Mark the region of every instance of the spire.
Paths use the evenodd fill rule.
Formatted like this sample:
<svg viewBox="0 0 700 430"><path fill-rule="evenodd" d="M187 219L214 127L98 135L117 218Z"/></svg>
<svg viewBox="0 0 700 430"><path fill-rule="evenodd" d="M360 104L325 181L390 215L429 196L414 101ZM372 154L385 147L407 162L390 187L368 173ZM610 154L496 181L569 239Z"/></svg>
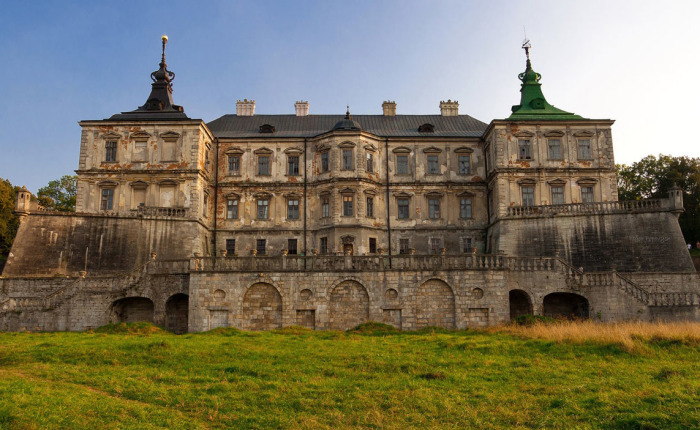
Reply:
<svg viewBox="0 0 700 430"><path fill-rule="evenodd" d="M547 102L542 92L540 83L541 75L533 70L529 53L531 46L529 39L525 39L522 47L525 51L526 55L526 67L525 72L519 74L518 77L522 82L521 89L521 97L520 104L512 107L512 113L508 119L560 119L564 120L579 119L583 119L581 116L556 108Z"/></svg>
<svg viewBox="0 0 700 430"><path fill-rule="evenodd" d="M349 120L353 119L351 117L351 115L349 109L349 103L347 106L346 114L344 119Z"/></svg>

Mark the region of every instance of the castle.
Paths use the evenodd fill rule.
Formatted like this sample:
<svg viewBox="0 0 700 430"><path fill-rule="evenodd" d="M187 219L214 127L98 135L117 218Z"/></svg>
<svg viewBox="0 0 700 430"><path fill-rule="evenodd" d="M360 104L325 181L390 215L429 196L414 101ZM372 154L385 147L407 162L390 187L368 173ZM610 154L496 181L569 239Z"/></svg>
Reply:
<svg viewBox="0 0 700 430"><path fill-rule="evenodd" d="M22 222L0 281L0 330L84 330L119 321L151 321L178 333L228 327L256 330L298 325L316 329L346 329L367 321L382 321L405 330L433 326L458 329L497 324L525 314L618 320L700 319L700 287L677 221L684 204L681 190L672 190L668 199L618 202L610 119L588 119L550 105L541 91L540 75L533 70L527 45L520 100L509 117L485 123L459 113L458 101L441 101L439 115L399 115L395 101L384 101L380 115L312 115L308 101L296 101L294 115L258 115L254 100L237 101L236 112L208 122L191 118L172 100L173 73L167 69L164 35L159 69L151 74L153 89L142 107L101 120L82 121L75 214L41 211L27 190L19 191L16 210Z"/></svg>

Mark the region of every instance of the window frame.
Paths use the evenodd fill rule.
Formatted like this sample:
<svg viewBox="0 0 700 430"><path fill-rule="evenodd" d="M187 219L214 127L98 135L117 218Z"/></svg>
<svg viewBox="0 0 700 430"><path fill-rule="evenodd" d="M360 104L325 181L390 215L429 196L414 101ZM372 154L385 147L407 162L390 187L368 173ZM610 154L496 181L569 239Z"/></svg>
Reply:
<svg viewBox="0 0 700 430"><path fill-rule="evenodd" d="M438 196L427 196L428 210L428 218L431 220L437 220L441 219L441 198Z"/></svg>
<svg viewBox="0 0 700 430"><path fill-rule="evenodd" d="M236 239L234 238L227 238L225 244L227 254L235 254L236 252Z"/></svg>
<svg viewBox="0 0 700 430"><path fill-rule="evenodd" d="M551 160L563 160L562 141L561 137L557 136L553 136L548 138L547 137L548 153L548 158ZM553 148L557 148L558 155L553 155ZM558 145L552 145L553 142L558 142Z"/></svg>
<svg viewBox="0 0 700 430"><path fill-rule="evenodd" d="M399 196L397 199L397 219L406 220L411 219L410 214L410 197L403 196ZM405 207L405 212L404 216L402 216L402 207ZM405 205L402 205L402 202L405 202Z"/></svg>
<svg viewBox="0 0 700 430"><path fill-rule="evenodd" d="M297 255L298 253L298 240L295 238L288 238L287 243L287 251L288 255Z"/></svg>
<svg viewBox="0 0 700 430"><path fill-rule="evenodd" d="M396 176L406 176L410 175L409 170L409 153L397 153L396 156ZM405 159L405 163L399 161L402 159ZM403 172L400 170L404 170Z"/></svg>
<svg viewBox="0 0 700 430"><path fill-rule="evenodd" d="M366 168L366 173L374 173L374 155L372 152L368 151L366 153L366 163L365 170Z"/></svg>
<svg viewBox="0 0 700 430"><path fill-rule="evenodd" d="M365 213L367 218L374 218L374 196L368 195L366 197L366 208Z"/></svg>
<svg viewBox="0 0 700 430"><path fill-rule="evenodd" d="M342 217L354 217L354 196L351 194L342 194Z"/></svg>
<svg viewBox="0 0 700 430"><path fill-rule="evenodd" d="M518 160L532 160L532 138L518 138Z"/></svg>
<svg viewBox="0 0 700 430"><path fill-rule="evenodd" d="M288 197L287 200L287 215L286 220L300 220L300 199L297 197ZM295 205L291 204L296 201ZM296 211L296 214L293 214L294 211Z"/></svg>
<svg viewBox="0 0 700 430"><path fill-rule="evenodd" d="M264 239L256 239L256 248L257 255L266 255L267 253L267 240L263 238Z"/></svg>
<svg viewBox="0 0 700 430"><path fill-rule="evenodd" d="M459 196L460 201L459 202L459 219L473 219L473 198L470 196ZM465 209L467 213L465 217L465 215Z"/></svg>
<svg viewBox="0 0 700 430"><path fill-rule="evenodd" d="M464 176L471 175L471 155L469 154L459 154L457 155L458 169L458 174ZM462 158L466 158L466 171L463 171L462 167L464 166Z"/></svg>
<svg viewBox="0 0 700 430"><path fill-rule="evenodd" d="M287 157L287 176L301 176L300 170L301 172L300 165L300 156L297 154L288 154ZM296 159L296 163L293 162L294 159ZM296 168L296 172L294 172L294 167Z"/></svg>
<svg viewBox="0 0 700 430"><path fill-rule="evenodd" d="M117 140L110 139L105 141L105 157L104 162L109 163L117 163L117 152L118 144Z"/></svg>
<svg viewBox="0 0 700 430"><path fill-rule="evenodd" d="M271 158L270 154L257 154L257 167L256 171L258 176L271 176ZM266 173L262 172L262 167L266 165ZM266 164L262 163L263 160L266 160Z"/></svg>
<svg viewBox="0 0 700 430"><path fill-rule="evenodd" d="M440 175L440 165L439 154L434 153L430 153L426 155L426 175Z"/></svg>
<svg viewBox="0 0 700 430"><path fill-rule="evenodd" d="M321 155L321 173L326 173L330 171L330 161L329 150L325 150L320 153Z"/></svg>
<svg viewBox="0 0 700 430"><path fill-rule="evenodd" d="M320 237L319 240L319 253L322 254L327 254L328 252L328 238L326 237Z"/></svg>
<svg viewBox="0 0 700 430"><path fill-rule="evenodd" d="M271 199L268 197L261 197L256 199L256 220L270 220L270 207ZM261 217L261 209L262 207L265 217ZM266 202L265 205L261 203Z"/></svg>
<svg viewBox="0 0 700 430"><path fill-rule="evenodd" d="M114 194L115 188L113 187L102 187L100 190L100 211L105 212L112 211L114 207L114 198L115 192ZM105 196L107 198L105 201Z"/></svg>
<svg viewBox="0 0 700 430"><path fill-rule="evenodd" d="M592 143L591 145L592 139L589 137L577 137L577 159L586 161L593 160L592 151ZM586 145L582 145L585 141Z"/></svg>
<svg viewBox="0 0 700 430"><path fill-rule="evenodd" d="M524 207L531 207L535 206L535 184L521 184L521 205ZM530 199L526 199L526 195L531 196L531 201ZM531 192L526 193L525 190L531 190Z"/></svg>
<svg viewBox="0 0 700 430"><path fill-rule="evenodd" d="M595 192L594 185L592 184L581 184L583 185L579 185L580 189L581 197L581 203L594 203L595 201ZM591 191L589 192L584 193L584 189L587 189ZM585 196L590 196L588 197L583 197Z"/></svg>
<svg viewBox="0 0 700 430"><path fill-rule="evenodd" d="M341 150L341 171L354 171L354 148L342 147Z"/></svg>
<svg viewBox="0 0 700 430"><path fill-rule="evenodd" d="M321 196L321 218L330 218L330 196L326 195L322 195L324 196Z"/></svg>
<svg viewBox="0 0 700 430"><path fill-rule="evenodd" d="M377 238L371 237L369 239L368 249L369 247L369 253L374 254L378 253L377 252Z"/></svg>
<svg viewBox="0 0 700 430"><path fill-rule="evenodd" d="M560 184L550 184L551 205L562 205L566 204L565 193L564 185ZM558 202L554 200L559 200L560 196L560 201ZM557 198L554 197L557 196Z"/></svg>
<svg viewBox="0 0 700 430"><path fill-rule="evenodd" d="M229 176L240 176L241 156L240 154L228 154L228 164L227 162L228 168L227 172Z"/></svg>
<svg viewBox="0 0 700 430"><path fill-rule="evenodd" d="M399 238L399 254L402 255L406 255L410 254L410 239L408 238Z"/></svg>

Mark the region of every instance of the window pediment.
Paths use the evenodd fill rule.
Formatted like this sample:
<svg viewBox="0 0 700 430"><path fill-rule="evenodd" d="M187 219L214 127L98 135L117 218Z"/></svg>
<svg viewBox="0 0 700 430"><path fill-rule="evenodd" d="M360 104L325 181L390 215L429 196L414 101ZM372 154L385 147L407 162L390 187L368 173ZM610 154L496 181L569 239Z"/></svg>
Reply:
<svg viewBox="0 0 700 430"><path fill-rule="evenodd" d="M377 194L376 190L372 189L367 189L363 191L366 195L375 196Z"/></svg>
<svg viewBox="0 0 700 430"><path fill-rule="evenodd" d="M399 193L394 193L394 196L397 198L411 198L412 196L413 195L405 192L397 192Z"/></svg>
<svg viewBox="0 0 700 430"><path fill-rule="evenodd" d="M180 134L172 131L166 131L168 132L161 133L160 136L162 139L167 140L175 140L180 138L181 136Z"/></svg>
<svg viewBox="0 0 700 430"><path fill-rule="evenodd" d="M365 150L374 152L378 149L372 144L368 144L364 146L364 148Z"/></svg>
<svg viewBox="0 0 700 430"><path fill-rule="evenodd" d="M102 188L115 188L119 185L118 184L116 181L105 180L97 182L97 185Z"/></svg>
<svg viewBox="0 0 700 430"><path fill-rule="evenodd" d="M319 152L324 152L330 150L330 145L324 143L316 146L316 151Z"/></svg>
<svg viewBox="0 0 700 430"><path fill-rule="evenodd" d="M121 135L114 132L107 132L109 133L102 134L101 137L102 139L107 140L112 140L119 139L122 137Z"/></svg>
<svg viewBox="0 0 700 430"><path fill-rule="evenodd" d="M171 179L165 179L158 182L159 185L172 185L174 186L178 184L179 183L175 180Z"/></svg>
<svg viewBox="0 0 700 430"><path fill-rule="evenodd" d="M149 184L146 182L142 181L138 180L140 181L135 181L130 183L130 186L135 189L145 189L147 188Z"/></svg>
<svg viewBox="0 0 700 430"><path fill-rule="evenodd" d="M443 197L443 193L442 193L435 191L431 191L424 194L428 198L441 198Z"/></svg>
<svg viewBox="0 0 700 430"><path fill-rule="evenodd" d="M273 153L273 151L265 147L262 148L260 148L254 151L253 150L254 154L259 155L269 155Z"/></svg>
<svg viewBox="0 0 700 430"><path fill-rule="evenodd" d="M455 195L458 197L473 197L476 195L473 193L468 191L464 191L457 194Z"/></svg>
<svg viewBox="0 0 700 430"><path fill-rule="evenodd" d="M530 178L523 178L516 181L519 185L536 185L537 183L538 182L534 179Z"/></svg>
<svg viewBox="0 0 700 430"><path fill-rule="evenodd" d="M554 131L549 131L545 133L544 134L545 137L552 138L560 138L564 136L566 134L565 133L561 131L556 130Z"/></svg>
<svg viewBox="0 0 700 430"><path fill-rule="evenodd" d="M236 193L229 193L225 195L226 198L230 200L240 200L240 195Z"/></svg>
<svg viewBox="0 0 700 430"><path fill-rule="evenodd" d="M151 136L150 134L142 131L138 131L138 132L131 133L129 137L133 140L148 140Z"/></svg>
<svg viewBox="0 0 700 430"><path fill-rule="evenodd" d="M411 149L407 147L400 147L393 149L393 152L396 153L407 154L411 153Z"/></svg>
<svg viewBox="0 0 700 430"><path fill-rule="evenodd" d="M355 143L348 141L346 141L339 144L338 143L338 147L343 148L353 148L357 145Z"/></svg>
<svg viewBox="0 0 700 430"><path fill-rule="evenodd" d="M288 148L284 150L284 153L290 155L299 155L303 153L303 149L298 147L291 147L293 148Z"/></svg>
<svg viewBox="0 0 700 430"><path fill-rule="evenodd" d="M585 131L578 131L573 133L573 134L575 137L586 138L590 138L594 136L595 134L592 132L584 130Z"/></svg>
<svg viewBox="0 0 700 430"><path fill-rule="evenodd" d="M535 134L531 132L525 131L519 131L513 134L515 137L522 138L531 138L535 136Z"/></svg>
<svg viewBox="0 0 700 430"><path fill-rule="evenodd" d="M423 149L423 152L426 153L441 153L442 151L441 149L433 146Z"/></svg>
<svg viewBox="0 0 700 430"><path fill-rule="evenodd" d="M471 148L463 146L463 147L456 148L454 151L455 153L464 154L470 154L474 152L475 151Z"/></svg>
<svg viewBox="0 0 700 430"><path fill-rule="evenodd" d="M271 199L272 195L270 193L264 192L253 193L253 197L258 200L265 199Z"/></svg>
<svg viewBox="0 0 700 430"><path fill-rule="evenodd" d="M566 185L566 181L562 179L558 178L556 179L555 179L548 181L548 184L554 186L562 186Z"/></svg>
<svg viewBox="0 0 700 430"><path fill-rule="evenodd" d="M326 190L319 192L319 196L322 197L326 197L330 196L331 192L329 190Z"/></svg>
<svg viewBox="0 0 700 430"><path fill-rule="evenodd" d="M227 150L226 149L225 154L230 155L241 155L245 152L242 149L238 148L231 148Z"/></svg>
<svg viewBox="0 0 700 430"><path fill-rule="evenodd" d="M341 194L354 194L355 192L356 191L350 188L342 188L344 189L340 189L339 192Z"/></svg>
<svg viewBox="0 0 700 430"><path fill-rule="evenodd" d="M301 199L301 195L297 193L293 192L285 194L284 193L284 197L287 199Z"/></svg>
<svg viewBox="0 0 700 430"><path fill-rule="evenodd" d="M580 185L587 186L594 185L598 182L595 178L585 177L587 178L582 178L578 180L577 179L577 184Z"/></svg>

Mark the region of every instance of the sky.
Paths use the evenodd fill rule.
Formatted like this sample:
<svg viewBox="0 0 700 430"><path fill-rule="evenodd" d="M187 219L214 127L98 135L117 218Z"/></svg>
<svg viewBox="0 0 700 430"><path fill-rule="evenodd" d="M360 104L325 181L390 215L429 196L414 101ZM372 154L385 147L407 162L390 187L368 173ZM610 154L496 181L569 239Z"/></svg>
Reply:
<svg viewBox="0 0 700 430"><path fill-rule="evenodd" d="M0 1L0 177L35 192L50 181L77 169L80 140L79 120L101 119L142 106L150 92L150 73L159 67L161 35L168 34L167 59L169 69L175 72L174 99L190 117L210 121L235 111L236 99L256 99L256 114L293 114L296 100L309 100L311 114L343 114L348 103L354 114L380 114L383 100L396 100L398 114L439 114L440 100L459 100L461 111L486 123L509 116L511 106L519 103L519 73L524 72L525 58L521 45L525 34L532 44L531 57L534 70L541 74L544 96L554 106L593 119L614 119L613 134L616 162L630 164L650 154L700 157L700 142L688 129L700 117L699 40L695 21L700 14L700 1L527 1L333 1L182 1L154 2L132 1Z"/></svg>

